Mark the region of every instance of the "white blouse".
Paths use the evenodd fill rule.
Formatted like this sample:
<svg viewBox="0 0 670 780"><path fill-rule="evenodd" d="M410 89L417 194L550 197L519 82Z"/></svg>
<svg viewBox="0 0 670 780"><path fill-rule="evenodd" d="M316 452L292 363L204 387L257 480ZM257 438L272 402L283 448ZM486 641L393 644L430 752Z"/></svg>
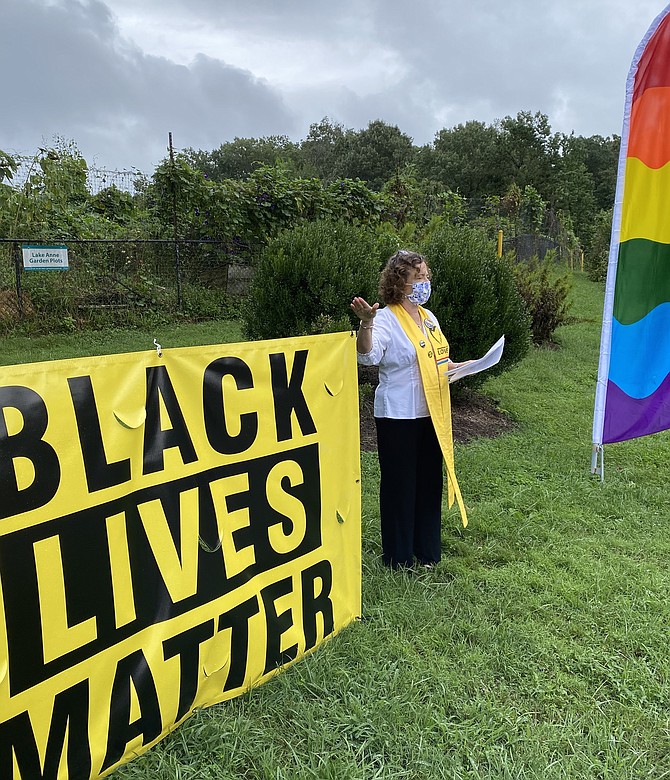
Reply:
<svg viewBox="0 0 670 780"><path fill-rule="evenodd" d="M422 384L415 347L405 333L399 321L389 308L382 308L377 311L372 332L372 349L366 354L357 353L358 363L362 365L379 365L379 383L375 393L374 406L374 417L410 419L430 416ZM440 326L433 313L426 309L427 314L431 321Z"/></svg>

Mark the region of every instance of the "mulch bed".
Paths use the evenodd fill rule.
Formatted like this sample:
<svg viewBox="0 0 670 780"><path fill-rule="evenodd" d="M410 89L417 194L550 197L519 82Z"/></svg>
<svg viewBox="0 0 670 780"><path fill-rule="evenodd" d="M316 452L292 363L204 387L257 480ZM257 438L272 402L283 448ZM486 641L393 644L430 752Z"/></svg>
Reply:
<svg viewBox="0 0 670 780"><path fill-rule="evenodd" d="M466 443L476 438L492 438L514 429L515 423L503 412L499 409L495 400L473 390L463 389L452 395L452 413L453 437L455 442ZM374 392L364 392L362 396L360 406L360 433L361 451L377 451L376 431L373 414ZM359 381L374 388L377 383L377 369L359 366Z"/></svg>

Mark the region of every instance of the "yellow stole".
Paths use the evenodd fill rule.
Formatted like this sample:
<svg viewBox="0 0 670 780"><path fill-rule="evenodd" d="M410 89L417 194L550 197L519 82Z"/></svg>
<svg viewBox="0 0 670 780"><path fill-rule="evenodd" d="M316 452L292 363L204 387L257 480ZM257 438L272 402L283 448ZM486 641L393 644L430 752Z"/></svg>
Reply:
<svg viewBox="0 0 670 780"><path fill-rule="evenodd" d="M455 473L449 384L448 379L444 374L446 367L444 360L449 354L449 344L436 323L433 331L427 327L425 335L405 308L399 304L392 304L388 306L397 318L407 336L415 348L423 387L430 415L443 455L446 467L448 494L448 506L452 507L455 497L459 508L463 527L467 526L467 514ZM419 305L419 311L422 322L431 321L426 311ZM438 367L438 360L443 363L442 367Z"/></svg>

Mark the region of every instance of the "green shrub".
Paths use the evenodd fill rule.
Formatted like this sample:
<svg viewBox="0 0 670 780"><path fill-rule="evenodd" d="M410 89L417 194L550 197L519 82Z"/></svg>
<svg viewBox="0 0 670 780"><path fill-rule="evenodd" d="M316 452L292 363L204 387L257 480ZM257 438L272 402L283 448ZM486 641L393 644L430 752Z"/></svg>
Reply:
<svg viewBox="0 0 670 780"><path fill-rule="evenodd" d="M594 221L591 239L586 249L586 269L588 277L593 281L604 281L607 274L613 214L613 208L599 211Z"/></svg>
<svg viewBox="0 0 670 780"><path fill-rule="evenodd" d="M348 306L355 295L361 295L371 302L376 301L379 269L386 252L393 251L369 229L339 221L318 221L304 224L285 231L269 242L263 251L257 268L244 315L245 336L253 339L276 338L349 329L354 321Z"/></svg>
<svg viewBox="0 0 670 780"><path fill-rule="evenodd" d="M567 273L557 276L554 261L555 253L549 251L541 262L536 256L531 257L528 263L519 263L514 267L518 290L525 302L531 321L531 332L533 342L538 345L550 342L556 328L567 321L569 307L567 299L571 286L570 279Z"/></svg>
<svg viewBox="0 0 670 780"><path fill-rule="evenodd" d="M182 309L181 314L187 319L193 321L200 321L219 318L228 319L239 314L239 302L232 297L225 294L222 290L187 284L182 287Z"/></svg>
<svg viewBox="0 0 670 780"><path fill-rule="evenodd" d="M505 348L500 363L488 371L469 377L461 382L472 387L482 382L486 377L503 371L519 361L526 355L530 345L530 330L528 313L517 288L513 270L508 262L496 256L495 245L476 229L468 226L453 226L445 224L430 234L421 247L431 269L433 291L428 306L435 313L448 340L453 358L457 361L481 357L501 335L505 335Z"/></svg>

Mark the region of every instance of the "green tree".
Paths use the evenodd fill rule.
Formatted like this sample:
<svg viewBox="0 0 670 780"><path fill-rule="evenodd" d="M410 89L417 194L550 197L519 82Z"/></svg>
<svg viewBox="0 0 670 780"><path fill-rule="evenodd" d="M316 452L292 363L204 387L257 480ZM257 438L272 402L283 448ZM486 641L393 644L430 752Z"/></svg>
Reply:
<svg viewBox="0 0 670 780"><path fill-rule="evenodd" d="M399 169L383 186L382 191L384 206L383 220L392 222L396 228L400 229L409 222L416 224L426 220L425 207L425 197L417 181L412 167L408 166L402 173Z"/></svg>
<svg viewBox="0 0 670 780"><path fill-rule="evenodd" d="M593 224L597 210L593 177L582 160L576 155L571 154L560 158L554 173L553 188L553 201L555 209L569 216L573 229L583 244L589 244L593 230Z"/></svg>
<svg viewBox="0 0 670 780"><path fill-rule="evenodd" d="M502 194L504 187L501 168L498 132L495 127L476 121L470 121L450 129L443 129L438 132L431 147L424 147L417 153L417 167L419 174L427 178L436 179L445 187L460 194L464 197L479 202L488 194Z"/></svg>
<svg viewBox="0 0 670 780"><path fill-rule="evenodd" d="M246 179L260 167L281 164L293 166L298 148L287 136L269 136L257 139L253 138L236 138L232 141L223 144L211 152L199 150L187 149L183 153L186 160L190 165L203 173L205 177L217 181L228 179Z"/></svg>
<svg viewBox="0 0 670 780"><path fill-rule="evenodd" d="M380 119L369 123L367 128L358 132L347 133L342 141L343 154L337 158L334 173L337 178L359 178L367 182L368 186L375 191L380 191L385 183L400 169L413 160L414 150L411 138L400 131L397 126L388 124Z"/></svg>
<svg viewBox="0 0 670 780"><path fill-rule="evenodd" d="M495 195L486 196L479 213L470 223L482 231L490 241L497 241L498 230L502 230L505 237L515 237L523 231L520 221L520 215L523 195L521 189L513 182L503 196Z"/></svg>
<svg viewBox="0 0 670 780"><path fill-rule="evenodd" d="M545 219L547 204L536 189L531 185L526 185L522 191L519 207L519 215L521 232L539 235L542 229Z"/></svg>
<svg viewBox="0 0 670 780"><path fill-rule="evenodd" d="M439 216L444 217L447 222L454 225L461 225L465 223L467 211L467 201L461 194L447 189L439 194L440 205L434 212Z"/></svg>
<svg viewBox="0 0 670 780"><path fill-rule="evenodd" d="M551 185L553 168L557 159L559 148L559 137L552 134L548 117L540 112L533 113L523 110L514 117L507 116L498 123L498 129L500 148L500 164L502 176L506 186L515 182L522 190L527 185L531 185L547 200L551 194Z"/></svg>
<svg viewBox="0 0 670 780"><path fill-rule="evenodd" d="M618 162L621 138L616 135L604 138L599 135L587 137L573 135L563 136L561 140L561 153L564 160L575 160L581 162L592 179L593 195L596 210L607 209L613 205L614 201L618 168Z"/></svg>
<svg viewBox="0 0 670 780"><path fill-rule="evenodd" d="M598 212L611 208L614 202L616 185L620 140L618 136L604 138L598 135L586 138L573 135L561 137L561 154L555 169L553 185L553 202L556 209L570 216L574 230L584 247L589 247L594 237L595 224Z"/></svg>
<svg viewBox="0 0 670 780"><path fill-rule="evenodd" d="M469 226L453 226L446 224L431 233L421 247L429 262L433 278L433 291L429 307L435 312L448 339L453 357L459 361L480 356L504 333L506 341L502 360L491 372L499 373L522 359L530 347L530 320L524 303L517 288L512 265L503 258L496 257L494 244L480 231ZM467 382L473 384L483 381L483 376L477 375Z"/></svg>
<svg viewBox="0 0 670 780"><path fill-rule="evenodd" d="M609 257L613 212L613 206L608 209L604 209L598 212L594 220L594 226L589 243L585 248L585 264L589 278L595 281L602 281L606 279Z"/></svg>
<svg viewBox="0 0 670 780"><path fill-rule="evenodd" d="M341 168L338 161L345 151L345 139L347 134L354 131L346 131L342 125L334 122L325 116L320 122L311 124L307 136L299 145L299 151L296 157L301 174L308 176L316 176L328 184L336 178L335 171Z"/></svg>

